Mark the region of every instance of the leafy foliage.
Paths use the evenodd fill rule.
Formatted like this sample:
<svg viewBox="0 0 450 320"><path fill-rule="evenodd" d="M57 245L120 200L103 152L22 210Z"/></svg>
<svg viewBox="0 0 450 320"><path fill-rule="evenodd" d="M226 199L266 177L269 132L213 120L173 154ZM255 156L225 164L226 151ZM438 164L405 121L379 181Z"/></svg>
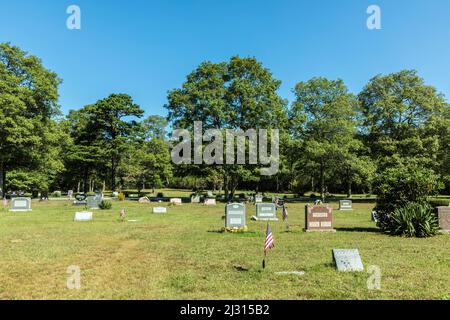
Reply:
<svg viewBox="0 0 450 320"><path fill-rule="evenodd" d="M112 202L107 200L102 200L100 204L99 203L99 208L102 210L108 210L112 208Z"/></svg>
<svg viewBox="0 0 450 320"><path fill-rule="evenodd" d="M436 235L439 230L439 225L435 214L430 206L426 204L411 202L402 207L398 208L388 215L388 218L382 220L381 225L382 229L389 234L410 237L430 237Z"/></svg>

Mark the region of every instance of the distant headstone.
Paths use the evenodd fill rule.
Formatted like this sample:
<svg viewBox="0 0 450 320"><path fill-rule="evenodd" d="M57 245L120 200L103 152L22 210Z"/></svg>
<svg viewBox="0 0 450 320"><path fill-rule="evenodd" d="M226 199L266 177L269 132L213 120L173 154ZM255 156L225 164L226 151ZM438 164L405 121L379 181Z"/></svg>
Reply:
<svg viewBox="0 0 450 320"><path fill-rule="evenodd" d="M88 196L86 199L86 204L89 209L99 209L100 204L102 200L101 196L100 195L97 195L93 196Z"/></svg>
<svg viewBox="0 0 450 320"><path fill-rule="evenodd" d="M360 272L364 270L364 269L358 249L333 249L333 259L339 272Z"/></svg>
<svg viewBox="0 0 450 320"><path fill-rule="evenodd" d="M345 211L346 210L353 210L352 205L352 201L350 200L341 200L340 203L339 210Z"/></svg>
<svg viewBox="0 0 450 320"><path fill-rule="evenodd" d="M115 198L117 198L119 194L119 192L115 191L113 193L112 191L112 196Z"/></svg>
<svg viewBox="0 0 450 320"><path fill-rule="evenodd" d="M73 195L74 191L73 193L73 190L68 190L68 196L70 200L72 199Z"/></svg>
<svg viewBox="0 0 450 320"><path fill-rule="evenodd" d="M31 200L30 198L18 197L17 198L13 198L11 201L11 209L8 211L15 212L21 212L32 211L31 206Z"/></svg>
<svg viewBox="0 0 450 320"><path fill-rule="evenodd" d="M438 219L440 228L444 231L450 232L450 207L441 206L443 207L438 207L437 210Z"/></svg>
<svg viewBox="0 0 450 320"><path fill-rule="evenodd" d="M208 199L205 199L204 205L211 206L215 206L216 204L216 199L210 198L206 198Z"/></svg>
<svg viewBox="0 0 450 320"><path fill-rule="evenodd" d="M153 213L156 214L163 214L167 213L167 208L165 207L154 207L153 209Z"/></svg>
<svg viewBox="0 0 450 320"><path fill-rule="evenodd" d="M234 203L226 205L225 212L225 227L228 228L242 228L246 226L246 214L245 205L244 205L240 203Z"/></svg>
<svg viewBox="0 0 450 320"><path fill-rule="evenodd" d="M150 203L150 201L148 197L141 197L138 202L142 204L149 203Z"/></svg>
<svg viewBox="0 0 450 320"><path fill-rule="evenodd" d="M93 218L93 213L91 212L76 212L75 214L74 221L91 221Z"/></svg>
<svg viewBox="0 0 450 320"><path fill-rule="evenodd" d="M195 195L191 196L191 203L200 203L201 199L200 195Z"/></svg>
<svg viewBox="0 0 450 320"><path fill-rule="evenodd" d="M254 200L255 203L262 203L263 201L263 196L259 195L255 195Z"/></svg>
<svg viewBox="0 0 450 320"><path fill-rule="evenodd" d="M324 205L316 205L312 206L310 205L306 205L305 210L305 230L309 232L312 231L327 231L336 232L333 228L332 207Z"/></svg>
<svg viewBox="0 0 450 320"><path fill-rule="evenodd" d="M170 200L170 204L171 203L175 205L182 205L182 199L180 198L171 198Z"/></svg>
<svg viewBox="0 0 450 320"><path fill-rule="evenodd" d="M82 193L77 193L75 196L75 200L73 204L76 205L86 205L86 195Z"/></svg>
<svg viewBox="0 0 450 320"><path fill-rule="evenodd" d="M213 198L213 192L211 191L207 191L207 196L211 198L212 196Z"/></svg>
<svg viewBox="0 0 450 320"><path fill-rule="evenodd" d="M276 205L272 203L256 203L256 211L257 215L256 216L258 220L268 221L269 220L276 221L278 220L276 214Z"/></svg>

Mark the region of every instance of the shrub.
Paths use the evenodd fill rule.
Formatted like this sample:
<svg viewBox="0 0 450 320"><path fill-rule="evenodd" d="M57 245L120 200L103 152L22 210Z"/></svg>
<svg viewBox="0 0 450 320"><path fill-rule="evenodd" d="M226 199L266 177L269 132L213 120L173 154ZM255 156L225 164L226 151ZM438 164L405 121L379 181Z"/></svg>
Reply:
<svg viewBox="0 0 450 320"><path fill-rule="evenodd" d="M125 194L123 193L119 193L117 199L118 197L118 201L125 201Z"/></svg>
<svg viewBox="0 0 450 320"><path fill-rule="evenodd" d="M60 198L62 196L62 192L60 191L54 191L52 195L52 196L56 198Z"/></svg>
<svg viewBox="0 0 450 320"><path fill-rule="evenodd" d="M112 208L112 204L111 201L106 200L102 200L100 204L99 203L99 208L102 210L108 210Z"/></svg>
<svg viewBox="0 0 450 320"><path fill-rule="evenodd" d="M434 213L432 208L426 203L409 203L404 206L395 210L384 219L380 220L379 224L384 231L392 235L396 235L410 237L421 237L419 238L435 236L439 230L439 225L435 214Z"/></svg>
<svg viewBox="0 0 450 320"><path fill-rule="evenodd" d="M160 192L157 193L157 198L164 198L165 197L164 193Z"/></svg>
<svg viewBox="0 0 450 320"><path fill-rule="evenodd" d="M433 170L426 168L422 168L415 165L404 165L385 169L385 170L378 174L374 181L374 192L377 196L377 206L376 211L381 215L386 215L391 213L398 208L402 208L411 202L420 203L426 202L427 198L437 194L442 185L439 181L439 177L435 174Z"/></svg>

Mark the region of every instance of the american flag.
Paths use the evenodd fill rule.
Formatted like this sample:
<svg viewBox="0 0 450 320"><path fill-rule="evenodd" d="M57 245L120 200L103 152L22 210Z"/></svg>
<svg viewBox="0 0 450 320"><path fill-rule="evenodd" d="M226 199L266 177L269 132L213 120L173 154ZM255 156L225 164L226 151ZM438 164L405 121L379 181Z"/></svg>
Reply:
<svg viewBox="0 0 450 320"><path fill-rule="evenodd" d="M274 241L272 232L269 224L267 224L266 238L265 240L264 251L266 252L274 247Z"/></svg>
<svg viewBox="0 0 450 320"><path fill-rule="evenodd" d="M282 212L282 217L283 221L286 221L288 217L288 212L285 205L283 205Z"/></svg>

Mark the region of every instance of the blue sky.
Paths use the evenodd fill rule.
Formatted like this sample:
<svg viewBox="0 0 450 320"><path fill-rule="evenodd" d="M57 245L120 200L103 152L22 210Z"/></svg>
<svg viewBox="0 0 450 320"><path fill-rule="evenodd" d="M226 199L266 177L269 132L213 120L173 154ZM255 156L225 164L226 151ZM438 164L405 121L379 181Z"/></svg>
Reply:
<svg viewBox="0 0 450 320"><path fill-rule="evenodd" d="M10 42L41 58L46 66L56 72L64 81L60 88L60 104L63 112L89 104L112 93L128 93L146 110L146 114L167 114L163 106L166 102L167 91L180 86L188 73L204 60L217 62L228 60L232 55L254 56L270 69L276 78L283 81L279 94L291 102L293 98L292 89L296 83L317 76L343 79L351 91L356 93L376 74L393 72L407 68L417 69L426 81L450 98L450 0L370 0L311 0L307 1L295 0L157 0L110 0L45 0L11 1L0 0L0 42ZM79 5L82 15L82 30L68 30L66 26L66 8L72 4ZM382 30L368 30L366 26L367 7L372 4L380 5L382 14Z"/></svg>

